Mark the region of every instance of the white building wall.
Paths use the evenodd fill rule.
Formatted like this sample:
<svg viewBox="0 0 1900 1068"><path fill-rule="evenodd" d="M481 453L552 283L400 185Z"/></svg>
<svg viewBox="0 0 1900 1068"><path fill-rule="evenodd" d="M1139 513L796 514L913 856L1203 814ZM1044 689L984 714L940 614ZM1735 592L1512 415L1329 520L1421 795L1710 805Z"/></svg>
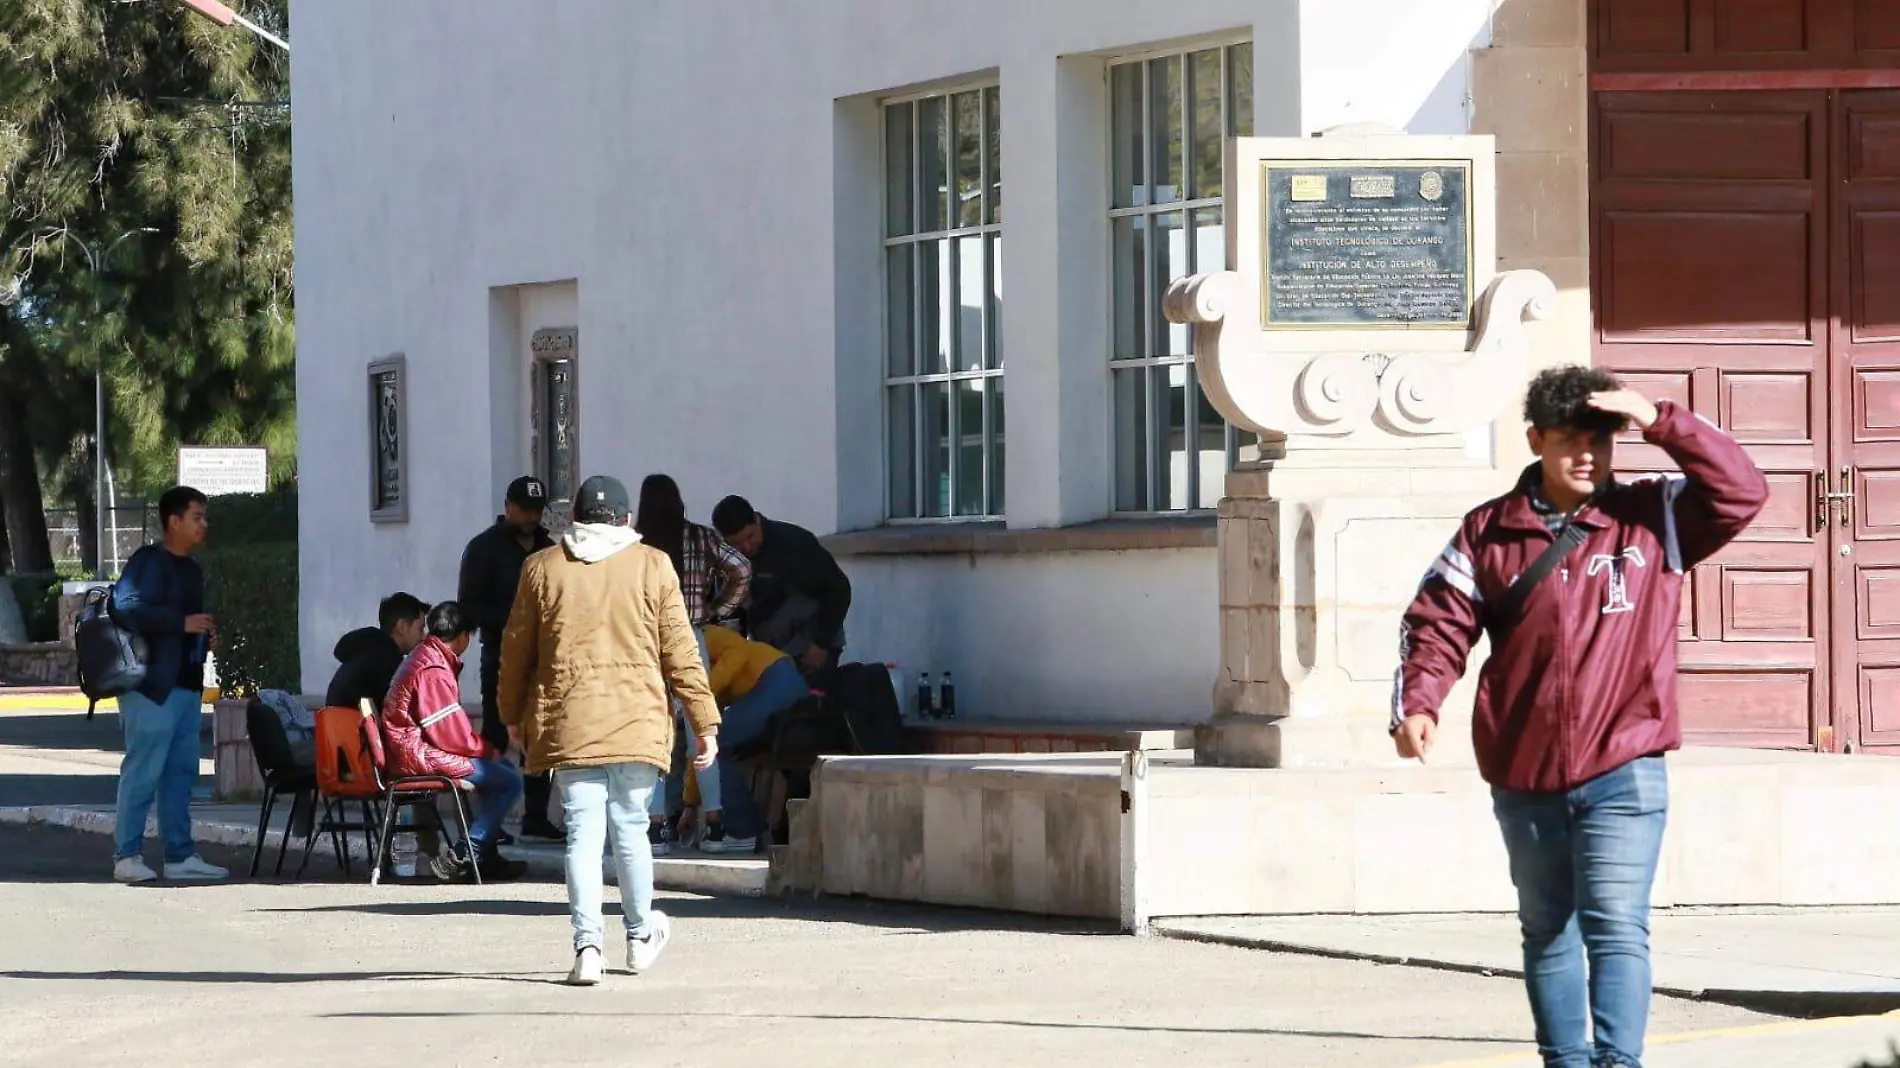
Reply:
<svg viewBox="0 0 1900 1068"><path fill-rule="evenodd" d="M882 517L878 95L988 74L1002 84L1010 527L1050 527L1104 518L1110 505L1105 57L1179 40L1242 31L1254 36L1256 131L1301 135L1343 121L1384 121L1434 133L1464 131L1469 46L1483 42L1490 0L1439 0L1426 15L1415 0L968 0L953 4L890 0L738 0L717 4L486 0L294 0L303 681L321 688L336 635L371 620L378 597L400 587L430 600L452 596L461 547L496 514L501 487L528 468L525 422L526 336L541 325L578 325L582 470L616 473L633 488L651 470L675 475L697 519L729 491L819 533L874 526ZM1213 549L1001 557L844 559L857 587L851 655L955 669L970 705L1001 716L1169 720L1204 716L1218 660ZM410 521L382 527L368 522L367 362L398 351L407 357Z"/></svg>

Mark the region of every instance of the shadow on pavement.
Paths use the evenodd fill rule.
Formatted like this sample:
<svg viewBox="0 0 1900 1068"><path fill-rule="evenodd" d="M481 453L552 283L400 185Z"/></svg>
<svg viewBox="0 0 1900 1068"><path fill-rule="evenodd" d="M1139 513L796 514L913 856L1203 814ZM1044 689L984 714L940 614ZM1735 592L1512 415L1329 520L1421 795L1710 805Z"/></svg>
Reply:
<svg viewBox="0 0 1900 1068"><path fill-rule="evenodd" d="M675 896L663 893L657 904L668 914L679 918L715 919L793 918L814 922L847 923L890 929L892 934L926 934L977 931L1016 931L1083 936L1121 936L1115 925L1102 921L1075 920L959 909L913 906L862 899L793 897ZM473 897L465 899L361 902L256 910L261 912L314 913L348 912L396 917L473 916L555 917L568 915L566 900L543 901ZM604 911L609 917L620 914L614 891L609 885ZM480 888L464 885L463 890L479 893Z"/></svg>
<svg viewBox="0 0 1900 1068"><path fill-rule="evenodd" d="M801 1021L951 1024L972 1026L1197 1035L1250 1035L1405 1042L1443 1042L1521 1046L1522 1039L1491 1036L1390 1034L1350 1031L1260 1027L1183 1027L1158 1025L994 1019L957 1017L819 1013L803 1014L734 1012L681 1012L661 1010L630 1010L607 1012L518 1011L501 1013L428 1011L353 1012L326 1014L321 1019L390 1019L571 1018L700 1018L770 1022Z"/></svg>
<svg viewBox="0 0 1900 1068"><path fill-rule="evenodd" d="M274 985L335 982L468 980L523 983L539 985L561 985L559 980L542 975L522 975L392 971L295 973L291 972L197 972L109 970L89 972L12 971L0 973L0 978L25 980L84 981L114 980L119 981Z"/></svg>
<svg viewBox="0 0 1900 1068"><path fill-rule="evenodd" d="M0 710L0 746L14 746L33 749L116 753L123 752L123 734L118 713L101 709L92 721L87 721L83 709L72 710L17 713ZM213 717L207 713L202 715L200 723L201 757L211 757Z"/></svg>

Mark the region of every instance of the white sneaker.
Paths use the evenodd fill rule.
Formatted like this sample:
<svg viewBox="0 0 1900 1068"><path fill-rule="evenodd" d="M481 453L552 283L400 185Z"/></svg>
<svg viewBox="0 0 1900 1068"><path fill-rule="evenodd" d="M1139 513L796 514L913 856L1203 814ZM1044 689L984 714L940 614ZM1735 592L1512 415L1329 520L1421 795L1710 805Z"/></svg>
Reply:
<svg viewBox="0 0 1900 1068"><path fill-rule="evenodd" d="M628 936L628 970L636 975L653 967L665 949L671 935L671 920L665 913L655 910L650 915L647 932L643 937Z"/></svg>
<svg viewBox="0 0 1900 1068"><path fill-rule="evenodd" d="M116 882L130 884L149 882L158 879L157 874L139 857L135 856L114 861L113 877Z"/></svg>
<svg viewBox="0 0 1900 1068"><path fill-rule="evenodd" d="M227 869L211 864L195 854L182 862L165 864L163 869L166 880L183 881L213 881L227 879L230 874Z"/></svg>
<svg viewBox="0 0 1900 1068"><path fill-rule="evenodd" d="M602 954L598 947L586 946L576 952L574 964L567 978L566 983L573 986L595 986L601 981L603 969Z"/></svg>

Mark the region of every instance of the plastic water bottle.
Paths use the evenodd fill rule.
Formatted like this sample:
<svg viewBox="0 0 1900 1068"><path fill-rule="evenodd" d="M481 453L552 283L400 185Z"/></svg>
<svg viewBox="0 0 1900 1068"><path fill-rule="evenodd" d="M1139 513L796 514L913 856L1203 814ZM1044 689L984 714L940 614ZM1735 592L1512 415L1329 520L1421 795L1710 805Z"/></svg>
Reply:
<svg viewBox="0 0 1900 1068"><path fill-rule="evenodd" d="M404 879L415 878L417 871L418 845L410 813L405 811L400 815L397 833L393 836L391 846L392 871L395 877Z"/></svg>
<svg viewBox="0 0 1900 1068"><path fill-rule="evenodd" d="M917 718L922 719L935 718L935 692L929 672L925 672L921 674L916 692L916 704L915 713Z"/></svg>
<svg viewBox="0 0 1900 1068"><path fill-rule="evenodd" d="M939 717L946 719L956 719L956 695L955 686L951 673L946 671L943 675L937 704Z"/></svg>

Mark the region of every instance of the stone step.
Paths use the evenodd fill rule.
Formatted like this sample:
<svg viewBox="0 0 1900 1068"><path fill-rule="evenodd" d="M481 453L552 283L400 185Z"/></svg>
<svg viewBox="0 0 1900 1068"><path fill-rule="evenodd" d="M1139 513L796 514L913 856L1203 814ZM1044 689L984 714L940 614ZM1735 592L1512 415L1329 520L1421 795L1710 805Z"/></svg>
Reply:
<svg viewBox="0 0 1900 1068"><path fill-rule="evenodd" d="M923 738L925 752L942 755L1077 753L1175 750L1193 748L1194 727L1187 725L1150 725L1105 723L978 720L911 721L907 724Z"/></svg>

